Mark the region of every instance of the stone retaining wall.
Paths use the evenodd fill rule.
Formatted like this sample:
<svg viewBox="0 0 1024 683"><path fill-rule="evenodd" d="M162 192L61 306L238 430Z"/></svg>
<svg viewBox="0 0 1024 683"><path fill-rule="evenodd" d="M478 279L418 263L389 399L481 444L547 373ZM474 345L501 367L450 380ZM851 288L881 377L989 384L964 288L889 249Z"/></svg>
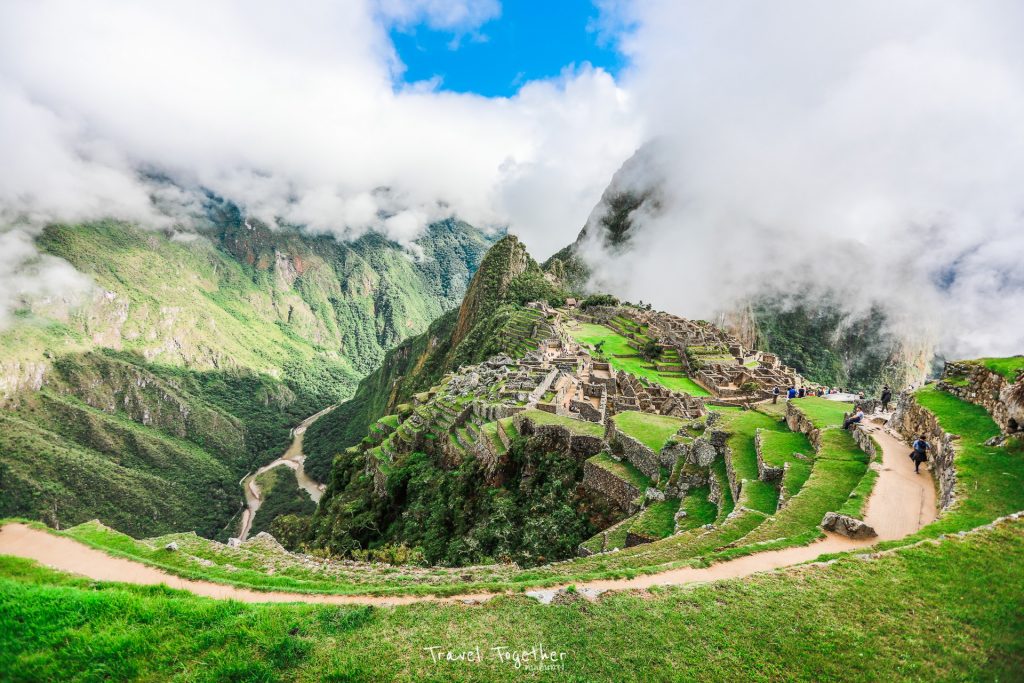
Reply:
<svg viewBox="0 0 1024 683"><path fill-rule="evenodd" d="M918 404L912 394L904 394L899 397L898 404L888 424L910 441L914 440L919 434L923 434L932 446L929 456L938 485L940 510L944 511L956 502L957 475L954 462L955 454L955 444L959 437L943 430L934 414ZM907 450L909 457L910 446Z"/></svg>
<svg viewBox="0 0 1024 683"><path fill-rule="evenodd" d="M653 450L634 438L617 429L613 421L609 419L607 427L606 437L617 453L620 449L624 458L644 474L652 479L658 477L661 465L658 455Z"/></svg>
<svg viewBox="0 0 1024 683"><path fill-rule="evenodd" d="M1010 383L1000 374L993 372L980 363L970 362L951 362L946 364L943 374L943 379L939 384L939 388L955 396L985 408L992 416L1004 434L1012 434L1024 431L1024 405L1014 400L1011 395L1014 384Z"/></svg>
<svg viewBox="0 0 1024 683"><path fill-rule="evenodd" d="M788 427L791 431L804 433L808 438L816 454L820 450L821 442L821 430L814 426L810 419L799 410L792 401L787 402L785 421Z"/></svg>
<svg viewBox="0 0 1024 683"><path fill-rule="evenodd" d="M762 436L763 430L758 428L755 434L755 447L759 479L766 482L780 482L785 470L781 467L766 465L763 459L762 452Z"/></svg>
<svg viewBox="0 0 1024 683"><path fill-rule="evenodd" d="M600 493L612 501L629 514L634 514L639 507L635 502L642 492L635 486L599 466L587 461L584 465L584 475L582 485L586 490Z"/></svg>

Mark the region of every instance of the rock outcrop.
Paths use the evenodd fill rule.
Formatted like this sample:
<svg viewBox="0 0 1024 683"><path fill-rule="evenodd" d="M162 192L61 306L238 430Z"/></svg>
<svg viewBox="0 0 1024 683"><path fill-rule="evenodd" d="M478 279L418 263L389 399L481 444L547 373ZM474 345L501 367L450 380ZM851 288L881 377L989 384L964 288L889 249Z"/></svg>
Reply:
<svg viewBox="0 0 1024 683"><path fill-rule="evenodd" d="M876 531L870 526L861 520L838 513L834 512L828 512L822 520L821 526L824 530L840 534L853 539L859 539L872 538L877 536Z"/></svg>

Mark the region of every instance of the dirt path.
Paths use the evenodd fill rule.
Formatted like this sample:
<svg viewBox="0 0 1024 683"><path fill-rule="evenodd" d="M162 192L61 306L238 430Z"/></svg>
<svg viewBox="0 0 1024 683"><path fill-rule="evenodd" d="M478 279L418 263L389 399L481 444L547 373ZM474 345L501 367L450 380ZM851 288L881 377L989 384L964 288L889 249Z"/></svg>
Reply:
<svg viewBox="0 0 1024 683"><path fill-rule="evenodd" d="M286 466L294 471L299 486L307 491L313 501L318 503L324 490L324 485L312 479L305 473L304 466L305 456L302 448L304 433L311 424L335 408L331 406L306 419L293 429L293 441L282 456L241 480L246 502L246 507L242 514L239 537L243 541L247 539L255 516L262 503L262 493L256 483L256 477L277 466Z"/></svg>
<svg viewBox="0 0 1024 683"><path fill-rule="evenodd" d="M868 425L884 452L879 473L864 519L880 533L877 539L857 541L833 534L811 545L759 553L701 568L683 568L622 580L599 580L574 584L582 594L595 595L604 592L665 586L743 577L810 561L825 553L841 552L870 546L880 540L894 540L914 532L935 518L935 493L930 473L913 474L913 465L907 456L909 447L881 426ZM387 606L429 601L439 603L484 602L495 594L465 594L442 598L431 596L345 596L256 591L208 582L184 579L140 563L111 556L66 537L58 536L13 522L0 529L0 553L29 558L56 569L95 579L149 585L161 583L203 596L247 602L293 602ZM562 586L527 592L543 602L548 602Z"/></svg>

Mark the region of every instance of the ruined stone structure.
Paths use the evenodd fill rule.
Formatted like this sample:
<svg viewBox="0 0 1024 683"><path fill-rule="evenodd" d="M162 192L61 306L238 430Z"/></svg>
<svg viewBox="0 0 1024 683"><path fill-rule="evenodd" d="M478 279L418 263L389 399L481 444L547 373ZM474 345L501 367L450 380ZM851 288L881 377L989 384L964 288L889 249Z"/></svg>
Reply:
<svg viewBox="0 0 1024 683"><path fill-rule="evenodd" d="M1024 432L1024 401L1018 400L1018 396L1024 396L1024 391L1014 391L1014 387L1019 385L1024 379L1018 377L1017 382L1010 382L1002 375L991 370L981 363L975 362L948 362L945 367L940 385L941 389L962 399L981 406L989 412L1004 434L1015 434Z"/></svg>

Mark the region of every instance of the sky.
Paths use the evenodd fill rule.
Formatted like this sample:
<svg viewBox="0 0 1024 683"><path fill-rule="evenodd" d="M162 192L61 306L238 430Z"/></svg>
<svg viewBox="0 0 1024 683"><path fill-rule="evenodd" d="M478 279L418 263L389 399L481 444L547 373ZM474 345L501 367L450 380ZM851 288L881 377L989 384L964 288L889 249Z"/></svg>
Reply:
<svg viewBox="0 0 1024 683"><path fill-rule="evenodd" d="M81 284L65 263L39 257L30 239L46 222L120 218L154 229L189 231L202 187L238 203L251 217L348 238L373 229L407 245L432 221L453 215L486 229L509 228L541 260L576 238L618 168L644 145L646 162L631 172L632 182L659 189L658 211L637 216L636 249L623 255L587 250L605 286L692 318L735 307L763 289L836 292L852 313L881 303L901 330L926 330L952 355L1002 354L1024 350L1024 296L1024 40L1024 6L1016 0L868 0L826 4L813 0L562 0L546 3L481 0L256 0L134 2L130 0L5 0L0 8L0 325L21 298L59 295ZM174 186L154 185L153 173L173 179Z"/></svg>
<svg viewBox="0 0 1024 683"><path fill-rule="evenodd" d="M589 0L560 0L556 2L537 2L533 0L506 0L499 6L495 3L494 16L470 31L434 28L424 24L394 26L389 33L404 67L401 76L404 83L437 80L439 88L456 92L473 93L489 97L510 97L527 81L557 77L568 65L588 63L616 76L624 64L624 57L599 29L600 10Z"/></svg>

